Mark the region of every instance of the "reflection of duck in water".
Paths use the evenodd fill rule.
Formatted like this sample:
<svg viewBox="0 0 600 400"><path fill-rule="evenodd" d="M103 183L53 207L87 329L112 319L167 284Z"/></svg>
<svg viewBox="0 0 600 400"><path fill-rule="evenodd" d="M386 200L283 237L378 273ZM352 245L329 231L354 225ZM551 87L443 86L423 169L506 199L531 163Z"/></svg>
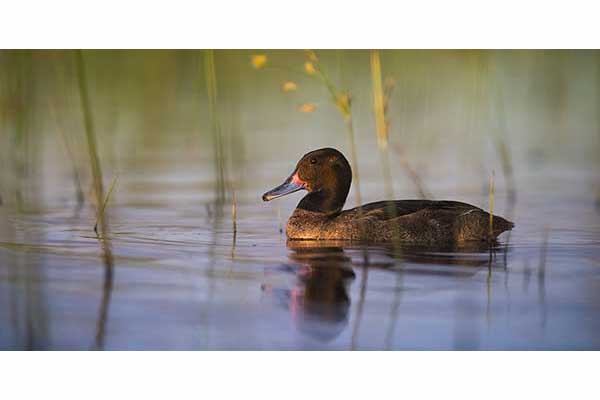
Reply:
<svg viewBox="0 0 600 400"><path fill-rule="evenodd" d="M495 256L502 253L507 250L502 247L495 247L485 242L467 242L459 244L427 245L410 245L396 246L388 245L380 247L388 257L400 259L403 262L425 265L436 265L466 267L479 267L488 266L490 261L490 251ZM450 272L455 269L452 268L448 271Z"/></svg>
<svg viewBox="0 0 600 400"><path fill-rule="evenodd" d="M291 251L288 256L291 262L282 270L295 274L296 280L291 288L280 289L276 288L272 289L272 294L290 311L294 324L299 331L321 341L330 341L337 337L347 327L351 301L347 289L348 282L355 277L352 267L361 265L366 260L368 268L385 269L394 274L401 274L407 277L429 276L470 278L489 265L489 247L484 243L473 243L462 246L453 245L433 246L404 246L400 248L390 245L366 246L349 246L345 241L302 241L288 240L287 246ZM401 269L394 268L401 265Z"/></svg>
<svg viewBox="0 0 600 400"><path fill-rule="evenodd" d="M343 249L338 247L310 247L298 245L292 247L288 245L292 251L288 257L294 262L290 267L297 277L296 284L290 289L272 291L290 311L294 324L299 331L321 341L331 341L344 330L348 323L348 314L350 302L346 287L348 280L354 278L354 273L350 266L350 258L345 255Z"/></svg>

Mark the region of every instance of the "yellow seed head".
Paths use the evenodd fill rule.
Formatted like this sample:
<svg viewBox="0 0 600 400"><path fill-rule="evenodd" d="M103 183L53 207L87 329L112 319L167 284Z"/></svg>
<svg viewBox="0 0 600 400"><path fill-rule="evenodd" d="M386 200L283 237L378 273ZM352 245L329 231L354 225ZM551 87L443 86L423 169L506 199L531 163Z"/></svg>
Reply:
<svg viewBox="0 0 600 400"><path fill-rule="evenodd" d="M316 105L312 103L303 103L298 109L298 111L305 113L311 113L315 111L316 109Z"/></svg>
<svg viewBox="0 0 600 400"><path fill-rule="evenodd" d="M335 103L338 108L342 113L345 117L346 116L350 115L350 109L351 99L349 95L347 94L339 94L335 100Z"/></svg>
<svg viewBox="0 0 600 400"><path fill-rule="evenodd" d="M304 63L304 68L306 72L307 73L311 75L315 74L317 71L313 63L308 61Z"/></svg>
<svg viewBox="0 0 600 400"><path fill-rule="evenodd" d="M251 58L251 62L252 66L256 69L260 69L264 67L267 63L268 59L266 55L253 55Z"/></svg>
<svg viewBox="0 0 600 400"><path fill-rule="evenodd" d="M283 83L281 88L283 92L289 92L297 90L297 85L295 82L291 81L287 81Z"/></svg>

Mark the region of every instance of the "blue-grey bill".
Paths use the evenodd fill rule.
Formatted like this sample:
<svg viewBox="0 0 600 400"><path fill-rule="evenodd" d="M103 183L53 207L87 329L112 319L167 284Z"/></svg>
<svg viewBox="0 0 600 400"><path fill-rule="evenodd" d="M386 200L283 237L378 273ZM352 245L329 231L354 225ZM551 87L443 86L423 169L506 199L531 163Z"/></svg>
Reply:
<svg viewBox="0 0 600 400"><path fill-rule="evenodd" d="M262 197L263 201L269 201L282 196L295 192L304 188L304 185L294 182L290 176L284 183L269 191L265 193Z"/></svg>

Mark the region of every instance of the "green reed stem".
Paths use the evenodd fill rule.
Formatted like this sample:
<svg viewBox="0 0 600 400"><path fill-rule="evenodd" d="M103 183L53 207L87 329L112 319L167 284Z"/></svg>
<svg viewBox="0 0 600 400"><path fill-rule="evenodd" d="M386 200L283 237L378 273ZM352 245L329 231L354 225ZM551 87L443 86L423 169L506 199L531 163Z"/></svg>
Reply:
<svg viewBox="0 0 600 400"><path fill-rule="evenodd" d="M483 76L486 76L488 83L486 87L489 96L487 113L489 120L495 117L495 126L492 132L492 138L499 156L502 168L503 175L506 182L506 188L510 210L512 210L516 202L516 189L513 164L508 144L504 104L504 100L501 87L497 81L496 62L484 54L480 54L477 59L478 63L478 73ZM481 81L482 77L477 80ZM481 89L482 93L485 90Z"/></svg>
<svg viewBox="0 0 600 400"><path fill-rule="evenodd" d="M107 319L114 278L114 259L110 241L106 240L108 235L108 226L105 219L104 210L116 182L116 176L114 180L108 195L104 200L104 191L102 177L102 172L97 150L96 139L86 77L84 58L82 50L75 50L75 58L80 98L88 147L97 206L97 217L94 230L98 236L97 226L100 220L102 235L99 237L102 249L104 268L104 278L102 299L100 307L99 316L95 338L95 349L102 349L104 346L104 339Z"/></svg>
<svg viewBox="0 0 600 400"><path fill-rule="evenodd" d="M494 202L495 189L494 186L494 176L495 174L493 170L490 179L489 200L489 236L491 240L494 236L493 235L493 222Z"/></svg>
<svg viewBox="0 0 600 400"><path fill-rule="evenodd" d="M392 147L400 158L399 163L404 169L407 173L409 177L412 181L421 199L430 199L431 195L429 191L426 190L424 185L419 175L414 168L413 168L404 155L404 149L400 145L396 144Z"/></svg>
<svg viewBox="0 0 600 400"><path fill-rule="evenodd" d="M386 116L387 102L384 94L381 69L381 64L378 50L372 50L370 54L371 73L373 96L373 108L376 126L377 142L381 157L380 158L386 198L390 200L394 200L393 186L389 159L388 138L389 130ZM394 252L398 255L401 253L400 248L400 228L397 223L393 231ZM387 204L387 211L392 218L397 218L397 210L394 203L391 202Z"/></svg>
<svg viewBox="0 0 600 400"><path fill-rule="evenodd" d="M382 171L385 187L386 198L393 199L394 195L389 162L388 141L388 127L386 122L385 107L385 102L383 90L381 67L379 52L376 50L372 50L370 59L371 63L371 73L373 93L373 104L375 117L377 138L378 147L381 153Z"/></svg>
<svg viewBox="0 0 600 400"><path fill-rule="evenodd" d="M220 119L218 115L218 98L217 81L214 58L214 50L205 50L204 55L204 68L208 99L209 115L211 123L211 128L213 136L213 141L215 149L215 169L217 176L216 200L220 203L224 202L225 198L225 176L224 157Z"/></svg>
<svg viewBox="0 0 600 400"><path fill-rule="evenodd" d="M86 137L88 145L88 154L90 159L93 182L96 199L97 209L101 206L104 196L104 192L102 176L102 171L98 155L95 132L89 98L84 60L84 58L82 50L75 50L75 56L78 81L80 98L83 115Z"/></svg>
<svg viewBox="0 0 600 400"><path fill-rule="evenodd" d="M389 121L388 116L389 104L395 84L393 80L391 84L387 83L384 89L381 68L381 62L378 50L371 50L371 66L373 93L373 101L378 145L381 155L382 172L384 180L386 196L391 199L394 197L393 185L389 157ZM395 149L398 153L400 157L400 164L405 170L415 185L421 198L425 199L429 197L416 170L410 164L404 156L404 152L400 146L396 145Z"/></svg>
<svg viewBox="0 0 600 400"><path fill-rule="evenodd" d="M232 226L234 235L238 234L237 233L237 202L235 192L232 188L231 192L232 198Z"/></svg>
<svg viewBox="0 0 600 400"><path fill-rule="evenodd" d="M100 221L104 221L104 215L106 207L109 201L118 179L118 174L117 176L116 174L111 183L111 185L107 194L97 214L96 223L95 221L94 230L97 235L98 235L98 225Z"/></svg>
<svg viewBox="0 0 600 400"><path fill-rule="evenodd" d="M500 157L503 172L506 182L509 205L512 208L516 202L516 189L513 164L509 148L507 143L504 105L504 101L500 87L496 84L496 94L497 98L496 102L497 116L497 126L495 137L496 147Z"/></svg>

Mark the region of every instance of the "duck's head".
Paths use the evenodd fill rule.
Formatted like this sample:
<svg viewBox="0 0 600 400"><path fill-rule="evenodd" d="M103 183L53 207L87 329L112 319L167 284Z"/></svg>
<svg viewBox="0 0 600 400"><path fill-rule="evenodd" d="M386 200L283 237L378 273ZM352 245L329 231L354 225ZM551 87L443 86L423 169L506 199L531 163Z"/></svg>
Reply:
<svg viewBox="0 0 600 400"><path fill-rule="evenodd" d="M350 165L342 153L332 148L323 148L306 153L299 161L291 175L280 185L264 194L261 199L268 201L301 190L305 190L309 192L303 199L297 207L311 211L330 213L340 211L344 204L350 188L352 178L352 174Z"/></svg>

